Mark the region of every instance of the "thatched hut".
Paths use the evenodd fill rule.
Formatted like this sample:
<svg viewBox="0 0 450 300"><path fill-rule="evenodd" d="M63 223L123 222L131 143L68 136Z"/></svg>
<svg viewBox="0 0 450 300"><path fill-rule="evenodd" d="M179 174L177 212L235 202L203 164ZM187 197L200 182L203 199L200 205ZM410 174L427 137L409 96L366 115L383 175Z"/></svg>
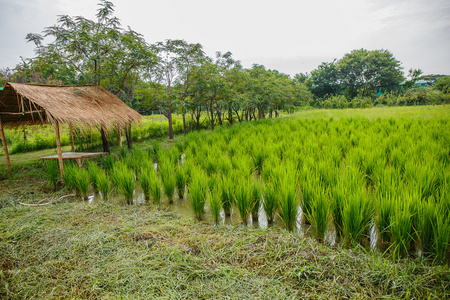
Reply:
<svg viewBox="0 0 450 300"><path fill-rule="evenodd" d="M133 122L141 120L142 116L125 104L113 94L100 86L59 86L7 83L2 91L0 89L0 131L9 173L11 170L3 127L7 126L14 127L23 125L54 124L60 168L62 172L63 167L59 133L60 124L67 124L71 127L76 126L87 128L100 128L104 130L112 128L125 128Z"/></svg>

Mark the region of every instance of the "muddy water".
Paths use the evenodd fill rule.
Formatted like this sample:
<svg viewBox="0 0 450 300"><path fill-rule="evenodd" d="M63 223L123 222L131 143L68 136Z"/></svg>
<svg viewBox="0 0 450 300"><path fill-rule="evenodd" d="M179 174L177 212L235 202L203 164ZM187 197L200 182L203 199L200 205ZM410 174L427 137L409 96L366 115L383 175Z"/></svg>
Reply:
<svg viewBox="0 0 450 300"><path fill-rule="evenodd" d="M183 199L180 199L175 192L175 195L173 203L169 204L167 199L162 193L161 205L169 211L173 212L180 216L188 218L194 218L187 196ZM283 228L283 223L278 214L275 218L273 225L269 225L267 219L264 209L263 210L262 204L258 212L258 220L253 220L251 215L247 225L249 228L262 229L266 229L271 226ZM296 232L303 237L314 237L314 232L312 226L304 223L302 210L299 206L297 217L297 225ZM220 213L220 225L232 225L234 226L243 224L238 211L236 207L233 207L230 217L226 217L222 209ZM325 242L330 245L335 245L338 241L337 235L333 224L331 223L325 234ZM373 249L377 249L378 235L373 221L369 229L369 236L370 247ZM142 205L146 203L142 190L138 186L134 192L133 203L135 205ZM204 221L213 225L214 223L211 213L207 204L205 206ZM97 203L103 201L101 193L89 196L88 199L88 203ZM124 202L124 196L114 193L110 196L108 201L120 202Z"/></svg>

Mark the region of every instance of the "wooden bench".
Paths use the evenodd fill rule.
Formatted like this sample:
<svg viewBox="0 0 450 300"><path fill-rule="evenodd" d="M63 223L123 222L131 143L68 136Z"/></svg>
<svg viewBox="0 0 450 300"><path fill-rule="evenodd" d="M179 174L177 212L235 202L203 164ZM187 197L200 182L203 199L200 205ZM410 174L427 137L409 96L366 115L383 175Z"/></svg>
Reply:
<svg viewBox="0 0 450 300"><path fill-rule="evenodd" d="M62 159L65 160L71 159L76 160L77 163L80 168L83 166L85 159L90 158L97 156L102 156L102 158L105 154L109 154L106 152L87 153L79 152L65 152L63 153L62 154ZM58 154L54 154L56 155L47 156L39 158L42 160L43 165L45 164L45 160L54 159L58 160Z"/></svg>

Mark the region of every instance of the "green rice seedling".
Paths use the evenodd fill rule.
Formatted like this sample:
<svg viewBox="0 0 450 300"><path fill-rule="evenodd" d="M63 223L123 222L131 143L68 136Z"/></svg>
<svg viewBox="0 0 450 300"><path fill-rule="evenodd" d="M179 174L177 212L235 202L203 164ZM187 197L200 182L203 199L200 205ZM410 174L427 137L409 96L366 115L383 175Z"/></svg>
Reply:
<svg viewBox="0 0 450 300"><path fill-rule="evenodd" d="M204 208L206 201L208 190L206 179L206 177L202 170L197 169L192 171L191 177L191 181L189 185L189 198L191 207L197 220L201 220L204 212Z"/></svg>
<svg viewBox="0 0 450 300"><path fill-rule="evenodd" d="M221 197L222 208L223 208L225 216L227 217L231 215L231 211L234 201L233 193L231 191L232 181L230 177L222 177L221 179L221 183L218 185L220 189Z"/></svg>
<svg viewBox="0 0 450 300"><path fill-rule="evenodd" d="M78 169L75 173L75 182L77 189L84 200L87 200L88 198L90 183L89 174L87 170L83 169Z"/></svg>
<svg viewBox="0 0 450 300"><path fill-rule="evenodd" d="M101 169L97 164L97 163L91 161L88 165L89 178L95 193L98 193L98 182L97 184L98 179L97 179L99 172L100 174Z"/></svg>
<svg viewBox="0 0 450 300"><path fill-rule="evenodd" d="M390 231L392 236L392 252L394 258L403 258L408 252L408 250L412 241L411 230L412 226L411 219L411 213L409 209L402 203L396 202L394 212L392 219L390 227Z"/></svg>
<svg viewBox="0 0 450 300"><path fill-rule="evenodd" d="M104 200L107 200L109 196L111 188L111 183L106 174L102 169L98 174L97 177L97 184L98 188L101 193Z"/></svg>
<svg viewBox="0 0 450 300"><path fill-rule="evenodd" d="M235 202L242 221L243 221L244 225L247 225L249 217L251 213L252 209L252 187L250 179L243 179L239 182L238 182L234 192Z"/></svg>
<svg viewBox="0 0 450 300"><path fill-rule="evenodd" d="M343 208L342 214L343 224L343 232L345 241L348 246L355 246L359 242L363 235L368 229L370 224L373 217L374 211L373 204L370 198L366 193L365 190L360 188L348 196L349 197L345 204Z"/></svg>
<svg viewBox="0 0 450 300"><path fill-rule="evenodd" d="M229 174L232 168L231 162L229 158L225 155L222 155L218 157L218 159L217 164L219 172L223 175L226 176Z"/></svg>
<svg viewBox="0 0 450 300"><path fill-rule="evenodd" d="M252 193L251 197L252 205L252 219L253 221L258 220L258 214L261 203L261 187L260 183L255 180L253 180L252 187Z"/></svg>
<svg viewBox="0 0 450 300"><path fill-rule="evenodd" d="M160 161L160 157L163 153L163 149L161 145L157 141L153 141L152 143L153 155L154 160L159 162Z"/></svg>
<svg viewBox="0 0 450 300"><path fill-rule="evenodd" d="M444 263L449 254L450 248L450 221L448 215L444 215L440 210L436 216L436 221L433 227L433 238L434 236L433 248L435 255L435 260L440 263Z"/></svg>
<svg viewBox="0 0 450 300"><path fill-rule="evenodd" d="M419 213L419 226L417 230L422 250L425 255L429 255L434 252L434 248L435 244L434 240L435 236L434 230L435 226L436 228L437 216L436 212L438 211L436 202L430 200L421 202L421 205Z"/></svg>
<svg viewBox="0 0 450 300"><path fill-rule="evenodd" d="M336 232L337 236L342 237L342 226L343 228L342 212L346 199L347 192L342 181L340 183L330 189L330 207L332 215L332 219Z"/></svg>
<svg viewBox="0 0 450 300"><path fill-rule="evenodd" d="M380 236L382 249L384 250L388 249L392 242L391 231L390 227L392 223L392 219L394 212L395 204L398 200L393 197L389 196L385 198L379 198L377 202L375 223L377 227Z"/></svg>
<svg viewBox="0 0 450 300"><path fill-rule="evenodd" d="M311 224L314 230L316 236L319 242L322 242L324 239L325 233L327 229L330 222L330 211L326 196L325 190L320 187L316 189L315 198L311 208L311 214L310 216Z"/></svg>
<svg viewBox="0 0 450 300"><path fill-rule="evenodd" d="M171 161L167 159L162 159L159 164L159 167L162 184L164 192L168 199L168 203L173 203L173 197L175 192L176 178L175 179L174 169Z"/></svg>
<svg viewBox="0 0 450 300"><path fill-rule="evenodd" d="M187 178L185 168L179 165L175 170L175 179L177 192L180 199L184 199L184 197L186 182Z"/></svg>
<svg viewBox="0 0 450 300"><path fill-rule="evenodd" d="M296 180L293 180L292 176L287 176L279 182L280 188L280 196L278 205L279 211L280 216L286 229L290 231L294 230L296 226L296 222L297 218L299 203L296 187Z"/></svg>
<svg viewBox="0 0 450 300"><path fill-rule="evenodd" d="M143 162L149 160L147 154L147 152L141 147L134 147L131 152L131 166L136 174L138 175L140 172L143 166Z"/></svg>
<svg viewBox="0 0 450 300"><path fill-rule="evenodd" d="M133 197L135 186L135 175L133 171L131 169L127 168L123 168L118 170L118 183L120 191L121 191L125 198L127 204L132 204Z"/></svg>
<svg viewBox="0 0 450 300"><path fill-rule="evenodd" d="M139 182L141 187L144 194L144 197L146 201L150 200L152 178L153 180L154 176L152 176L150 172L155 172L151 169L145 168L144 170L143 168L139 176Z"/></svg>
<svg viewBox="0 0 450 300"><path fill-rule="evenodd" d="M211 176L216 174L218 167L217 161L217 157L214 155L209 155L206 159L205 165L205 169L208 176Z"/></svg>
<svg viewBox="0 0 450 300"><path fill-rule="evenodd" d="M58 179L59 175L59 165L58 161L54 160L46 160L45 164L46 176L49 183L55 192L57 188Z"/></svg>
<svg viewBox="0 0 450 300"><path fill-rule="evenodd" d="M180 152L177 147L170 147L167 152L167 156L170 161L173 166L174 164L174 166L178 164L180 159Z"/></svg>
<svg viewBox="0 0 450 300"><path fill-rule="evenodd" d="M314 201L316 187L317 183L313 182L313 179L307 181L303 181L302 191L301 206L303 213L304 219L306 224L311 224L311 222L310 218L312 209L312 205Z"/></svg>
<svg viewBox="0 0 450 300"><path fill-rule="evenodd" d="M71 191L76 191L78 197L80 195L76 185L75 177L75 173L77 172L79 168L77 165L71 163L67 163L65 164L64 165L64 174L63 178L65 186Z"/></svg>
<svg viewBox="0 0 450 300"><path fill-rule="evenodd" d="M266 214L268 222L268 224L273 224L275 216L278 206L278 194L279 192L277 188L277 183L269 182L268 182L264 185L263 192L263 208Z"/></svg>
<svg viewBox="0 0 450 300"><path fill-rule="evenodd" d="M105 159L103 163L104 164L104 168L109 172L112 171L114 166L115 162L114 156L111 154L109 154L105 156Z"/></svg>
<svg viewBox="0 0 450 300"><path fill-rule="evenodd" d="M212 214L215 225L219 225L218 224L220 220L220 212L222 204L221 201L221 194L220 187L216 187L209 193L209 197L208 199L210 212Z"/></svg>
<svg viewBox="0 0 450 300"><path fill-rule="evenodd" d="M261 173L263 169L264 162L267 157L267 156L264 145L261 144L261 145L256 146L255 149L252 154L253 162L255 170L259 173Z"/></svg>
<svg viewBox="0 0 450 300"><path fill-rule="evenodd" d="M159 204L161 199L162 194L161 187L161 183L159 177L158 177L155 172L153 177L151 180L150 191L154 203Z"/></svg>

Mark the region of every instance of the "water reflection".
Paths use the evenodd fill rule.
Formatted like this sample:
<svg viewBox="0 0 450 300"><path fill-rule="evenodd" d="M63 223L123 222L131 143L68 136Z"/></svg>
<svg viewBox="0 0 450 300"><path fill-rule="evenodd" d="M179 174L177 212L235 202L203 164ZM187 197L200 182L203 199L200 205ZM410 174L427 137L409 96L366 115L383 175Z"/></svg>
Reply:
<svg viewBox="0 0 450 300"><path fill-rule="evenodd" d="M169 204L164 194L160 204L170 211L182 217L191 218L194 216L186 192L185 197L180 199L176 193L173 203ZM258 228L264 230L271 226L283 227L283 223L279 215L275 216L273 225L268 224L267 216L261 203L258 212L258 219L254 221L250 214L247 224L248 228ZM314 231L311 225L305 224L304 219L304 213L299 206L296 222L296 227L295 232L302 237L314 237ZM234 206L230 216L226 216L223 210L220 211L220 225L238 225L242 223L238 210ZM337 244L338 240L337 234L333 224L331 222L324 236L325 243L333 246ZM370 247L374 250L377 246L379 237L374 221L370 224L369 235ZM133 205L141 205L147 202L141 189L137 187L134 193L133 200ZM104 201L101 193L88 196L88 204L96 203ZM209 207L205 204L205 212L203 221L212 224L214 223ZM125 202L123 195L115 193L109 196L109 201ZM157 169L157 163L153 164Z"/></svg>

